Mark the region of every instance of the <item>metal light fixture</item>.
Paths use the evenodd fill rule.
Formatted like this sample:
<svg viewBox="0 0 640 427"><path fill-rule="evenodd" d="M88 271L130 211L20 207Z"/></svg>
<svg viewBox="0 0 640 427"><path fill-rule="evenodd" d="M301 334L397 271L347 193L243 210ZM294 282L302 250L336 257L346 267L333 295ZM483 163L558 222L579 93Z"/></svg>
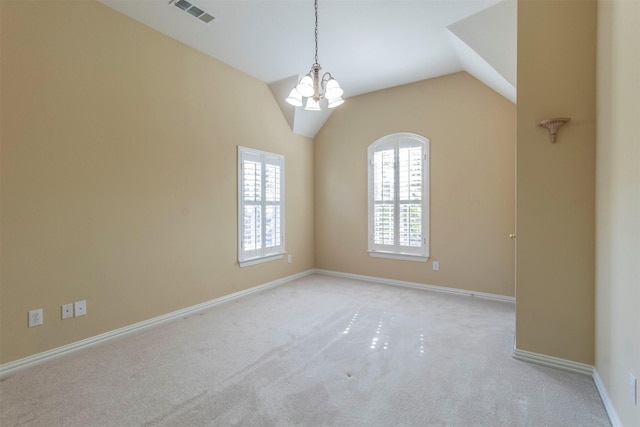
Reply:
<svg viewBox="0 0 640 427"><path fill-rule="evenodd" d="M344 103L343 95L343 91L336 79L332 77L330 73L325 73L320 79L320 73L321 67L318 61L318 0L315 0L315 62L312 66L310 72L304 76L292 90L286 100L290 104L298 108L303 105L303 97L307 98L305 108L305 110L314 111L320 111L320 100L325 99L328 101L328 108L334 108Z"/></svg>

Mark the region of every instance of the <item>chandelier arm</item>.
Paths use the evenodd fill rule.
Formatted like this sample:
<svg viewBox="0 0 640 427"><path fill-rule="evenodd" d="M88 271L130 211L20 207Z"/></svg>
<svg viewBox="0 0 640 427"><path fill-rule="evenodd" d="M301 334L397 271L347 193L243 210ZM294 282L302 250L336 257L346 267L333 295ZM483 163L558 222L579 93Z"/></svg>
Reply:
<svg viewBox="0 0 640 427"><path fill-rule="evenodd" d="M330 73L331 72L325 72L323 75L321 80L320 81L320 89L321 87L320 96L323 97L326 91L326 85L327 83L332 77Z"/></svg>

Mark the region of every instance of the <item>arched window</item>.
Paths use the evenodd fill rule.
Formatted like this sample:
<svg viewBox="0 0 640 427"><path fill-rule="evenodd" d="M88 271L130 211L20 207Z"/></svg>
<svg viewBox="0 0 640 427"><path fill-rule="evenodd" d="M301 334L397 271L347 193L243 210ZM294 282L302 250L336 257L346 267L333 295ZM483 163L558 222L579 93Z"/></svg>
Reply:
<svg viewBox="0 0 640 427"><path fill-rule="evenodd" d="M368 218L369 230L368 249L371 256L427 262L429 254L429 140L422 136L410 133L396 133L380 138L368 147Z"/></svg>

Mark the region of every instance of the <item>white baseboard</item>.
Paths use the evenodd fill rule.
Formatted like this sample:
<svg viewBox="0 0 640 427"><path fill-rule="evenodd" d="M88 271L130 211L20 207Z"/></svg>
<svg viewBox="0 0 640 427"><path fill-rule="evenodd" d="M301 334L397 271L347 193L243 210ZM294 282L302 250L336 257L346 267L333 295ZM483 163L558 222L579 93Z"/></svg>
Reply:
<svg viewBox="0 0 640 427"><path fill-rule="evenodd" d="M609 397L605 387L595 367L590 365L575 362L568 360L540 354L514 348L513 357L516 359L549 367L558 369L569 372L591 376L603 403L612 427L623 427L621 422Z"/></svg>
<svg viewBox="0 0 640 427"><path fill-rule="evenodd" d="M593 375L594 367L590 365L550 356L531 352L515 348L512 356L516 359L540 365L554 368L574 373L591 376Z"/></svg>
<svg viewBox="0 0 640 427"><path fill-rule="evenodd" d="M593 379L604 405L612 427L623 427L623 425L619 418L615 409L609 397L605 387L596 369L594 367L593 374Z"/></svg>
<svg viewBox="0 0 640 427"><path fill-rule="evenodd" d="M479 292L461 289L445 287L414 282L403 281L391 279L347 273L328 270L315 269L316 273L373 282L408 288L441 292L460 295L476 297L505 302L515 303L515 298L513 297L489 293Z"/></svg>
<svg viewBox="0 0 640 427"><path fill-rule="evenodd" d="M219 304L251 294L263 291L306 276L312 274L315 270L307 270L307 271L279 279L253 287L179 310L108 332L24 358L8 363L0 365L0 379L4 378L20 370L82 349L155 326L168 321L212 307Z"/></svg>
<svg viewBox="0 0 640 427"><path fill-rule="evenodd" d="M190 314L251 294L267 290L314 273L354 279L422 290L429 290L514 303L516 298L499 295L396 280L318 269L312 269L276 280L202 303L92 337L8 363L0 365L0 379L7 377L20 370L101 343L155 326L174 319ZM579 374L592 376L597 390L603 402L612 427L623 427L601 379L597 371L593 366L518 349L514 347L513 357L520 360Z"/></svg>
<svg viewBox="0 0 640 427"><path fill-rule="evenodd" d="M591 376L604 405L612 427L623 427L619 418L595 367L590 365L518 349L514 347L513 358L520 360L583 375ZM328 270L316 269L315 273L360 280L416 289L429 290L454 294L479 297L482 298L514 303L516 298L506 296L444 287L368 276L332 271Z"/></svg>

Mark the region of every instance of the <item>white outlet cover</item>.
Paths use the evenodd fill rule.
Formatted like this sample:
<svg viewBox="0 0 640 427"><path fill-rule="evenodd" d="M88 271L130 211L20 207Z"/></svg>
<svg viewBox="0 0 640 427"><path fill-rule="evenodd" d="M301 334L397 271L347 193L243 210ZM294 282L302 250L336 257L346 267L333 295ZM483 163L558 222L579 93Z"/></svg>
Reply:
<svg viewBox="0 0 640 427"><path fill-rule="evenodd" d="M77 317L82 316L87 314L86 305L86 300L82 300L74 303L75 313L75 317Z"/></svg>
<svg viewBox="0 0 640 427"><path fill-rule="evenodd" d="M33 310L29 311L29 315L28 324L29 327L33 327L38 326L43 324L43 309L35 309L37 310Z"/></svg>
<svg viewBox="0 0 640 427"><path fill-rule="evenodd" d="M65 319L74 317L74 305L72 304L64 304L66 305L62 305L62 319Z"/></svg>
<svg viewBox="0 0 640 427"><path fill-rule="evenodd" d="M435 271L439 271L439 261L433 261L433 270Z"/></svg>

